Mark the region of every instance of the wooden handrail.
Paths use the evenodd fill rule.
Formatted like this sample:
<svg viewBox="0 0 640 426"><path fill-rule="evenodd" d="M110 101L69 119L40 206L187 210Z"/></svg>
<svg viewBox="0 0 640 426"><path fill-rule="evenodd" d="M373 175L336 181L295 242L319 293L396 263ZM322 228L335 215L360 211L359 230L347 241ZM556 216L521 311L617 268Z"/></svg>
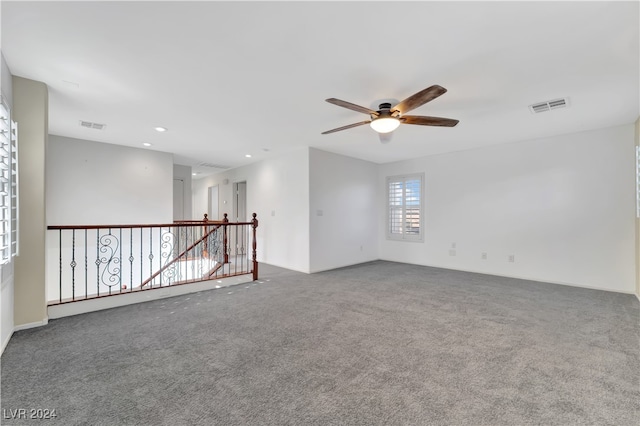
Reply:
<svg viewBox="0 0 640 426"><path fill-rule="evenodd" d="M152 281L166 269L174 263L181 259L185 255L196 246L200 243L204 241L214 232L222 226L221 224L215 224L215 228L206 233L205 235L195 242L172 260L159 269L159 270L146 280L140 285L141 288Z"/></svg>
<svg viewBox="0 0 640 426"><path fill-rule="evenodd" d="M129 224L121 225L117 224L109 225L51 225L47 226L47 230L62 230L81 229L79 230L88 229L115 229L122 228L122 229L137 228L172 227L184 227L196 225L221 225L223 224L236 226L237 225L252 225L252 221L246 222L234 222L212 221L206 222L202 221L191 223L181 223L159 224L137 224L133 225Z"/></svg>

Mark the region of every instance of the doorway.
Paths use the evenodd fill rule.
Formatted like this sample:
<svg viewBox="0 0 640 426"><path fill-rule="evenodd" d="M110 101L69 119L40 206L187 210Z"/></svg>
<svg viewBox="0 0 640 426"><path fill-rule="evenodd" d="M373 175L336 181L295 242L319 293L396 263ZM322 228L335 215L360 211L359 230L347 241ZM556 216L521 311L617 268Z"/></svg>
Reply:
<svg viewBox="0 0 640 426"><path fill-rule="evenodd" d="M247 185L245 180L241 182L235 182L233 185L233 218L238 222L247 222L246 203Z"/></svg>
<svg viewBox="0 0 640 426"><path fill-rule="evenodd" d="M216 185L208 188L208 216L209 220L213 220L216 221L220 219L219 210L219 189L218 185Z"/></svg>
<svg viewBox="0 0 640 426"><path fill-rule="evenodd" d="M184 191L184 180L180 179L173 179L173 221L185 220Z"/></svg>
<svg viewBox="0 0 640 426"><path fill-rule="evenodd" d="M232 221L239 222L247 222L246 206L247 186L246 181L233 182L233 192ZM241 261L246 254L247 245L246 242L247 235L244 231L246 227L232 227L229 234L229 245L231 249L231 254L235 259L236 262Z"/></svg>

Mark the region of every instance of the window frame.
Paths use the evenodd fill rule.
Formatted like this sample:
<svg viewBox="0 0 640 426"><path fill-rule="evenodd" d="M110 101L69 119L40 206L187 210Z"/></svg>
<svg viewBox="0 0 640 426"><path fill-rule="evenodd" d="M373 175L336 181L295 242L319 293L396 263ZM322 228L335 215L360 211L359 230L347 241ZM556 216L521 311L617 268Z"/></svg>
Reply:
<svg viewBox="0 0 640 426"><path fill-rule="evenodd" d="M11 118L11 110L4 97L0 97L0 215L0 265L4 265L10 262L12 258L18 254L18 189L17 124Z"/></svg>
<svg viewBox="0 0 640 426"><path fill-rule="evenodd" d="M424 205L425 183L425 173L414 173L392 176L387 176L385 181L386 183L385 189L386 193L386 229L385 233L388 240L399 241L420 242L424 241L424 222L425 210ZM419 195L418 206L418 231L416 234L407 232L406 220L407 218L407 182L418 181L420 186L417 194ZM401 198L402 200L400 217L402 222L401 227L401 232L392 232L393 225L392 220L392 211L394 207L391 200L392 196L391 183L402 184L402 193Z"/></svg>

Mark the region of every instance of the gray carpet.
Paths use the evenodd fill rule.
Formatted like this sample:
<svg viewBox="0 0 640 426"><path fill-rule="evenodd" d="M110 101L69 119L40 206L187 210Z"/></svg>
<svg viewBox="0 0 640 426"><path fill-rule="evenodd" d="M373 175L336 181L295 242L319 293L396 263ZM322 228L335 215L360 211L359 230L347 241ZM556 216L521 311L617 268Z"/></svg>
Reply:
<svg viewBox="0 0 640 426"><path fill-rule="evenodd" d="M388 262L377 262L309 275L261 265L261 283L247 284L55 320L45 327L16 332L1 358L3 424L122 425L638 425L640 421L640 335L639 304L635 296ZM55 420L9 420L10 410L21 409L57 409Z"/></svg>

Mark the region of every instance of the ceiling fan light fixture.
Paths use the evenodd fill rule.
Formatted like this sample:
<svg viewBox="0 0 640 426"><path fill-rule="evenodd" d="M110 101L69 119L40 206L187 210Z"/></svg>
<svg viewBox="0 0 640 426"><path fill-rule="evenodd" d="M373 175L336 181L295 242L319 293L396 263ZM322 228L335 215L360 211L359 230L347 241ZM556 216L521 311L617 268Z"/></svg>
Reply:
<svg viewBox="0 0 640 426"><path fill-rule="evenodd" d="M394 106L389 102L384 102L379 104L379 110L377 111L335 98L326 99L326 102L351 110L370 115L370 120L358 122L323 132L321 134L328 134L349 129L367 124L370 124L372 129L382 135L391 133L401 124L428 126L454 127L458 124L459 120L437 117L410 115L405 115L406 113L419 107L431 101L448 91L443 87L438 85L433 85L425 89L412 95ZM389 140L380 138L383 143Z"/></svg>
<svg viewBox="0 0 640 426"><path fill-rule="evenodd" d="M379 133L389 133L397 129L401 122L397 118L391 117L382 117L371 121L370 125L372 129Z"/></svg>

